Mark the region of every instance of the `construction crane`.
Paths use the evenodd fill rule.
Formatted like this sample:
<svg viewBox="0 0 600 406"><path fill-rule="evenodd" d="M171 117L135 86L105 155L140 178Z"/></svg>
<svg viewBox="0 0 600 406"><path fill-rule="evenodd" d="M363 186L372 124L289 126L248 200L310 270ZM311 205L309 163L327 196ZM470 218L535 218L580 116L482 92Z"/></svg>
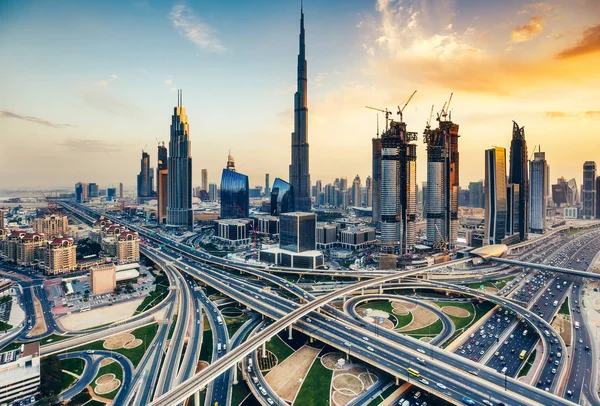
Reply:
<svg viewBox="0 0 600 406"><path fill-rule="evenodd" d="M444 252L445 254L448 250L447 249L447 242L443 235L442 234L437 224L434 224L435 228L440 239L434 242L433 247L436 250L440 250Z"/></svg>
<svg viewBox="0 0 600 406"><path fill-rule="evenodd" d="M426 123L426 128L428 131L431 127L431 121L434 108L434 105L432 105L429 118Z"/></svg>
<svg viewBox="0 0 600 406"><path fill-rule="evenodd" d="M447 106L445 103L445 108L443 109L441 114L445 122L446 120L446 118L450 109L450 105L452 100L453 93L451 93L450 97L447 103Z"/></svg>
<svg viewBox="0 0 600 406"><path fill-rule="evenodd" d="M398 114L400 118L400 122L403 122L403 111L411 100L412 100L413 96L416 94L417 90L415 90L408 99L405 103L401 109L399 105L398 107L398 111L397 114Z"/></svg>
<svg viewBox="0 0 600 406"><path fill-rule="evenodd" d="M386 131L388 130L388 126L389 118L390 114L392 114L392 111L390 111L386 108L387 109L381 109L368 106L365 106L366 108L378 111L385 113L386 121Z"/></svg>
<svg viewBox="0 0 600 406"><path fill-rule="evenodd" d="M47 203L47 208L50 214L54 214L56 213L58 209L57 205L52 199L52 192L50 192L50 196L48 196L42 191L40 191L40 192L44 198L44 199Z"/></svg>

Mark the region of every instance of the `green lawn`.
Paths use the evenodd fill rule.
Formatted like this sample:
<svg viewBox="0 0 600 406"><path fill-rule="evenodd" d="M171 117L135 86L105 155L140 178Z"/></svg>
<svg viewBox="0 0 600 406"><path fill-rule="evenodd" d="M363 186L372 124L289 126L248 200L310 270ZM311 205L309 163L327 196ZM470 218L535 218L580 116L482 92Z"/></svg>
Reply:
<svg viewBox="0 0 600 406"><path fill-rule="evenodd" d="M247 397L250 392L248 387L244 381L240 380L240 381L237 385L233 385L232 388L232 398L231 403L233 406L241 404L243 400Z"/></svg>
<svg viewBox="0 0 600 406"><path fill-rule="evenodd" d="M414 330L404 331L401 333L406 335L422 337L423 336L434 336L439 334L443 329L443 324L441 320L437 319L435 322L428 326Z"/></svg>
<svg viewBox="0 0 600 406"><path fill-rule="evenodd" d="M205 329L203 333L203 338L200 355L199 359L210 363L212 359L213 346L212 331L209 329Z"/></svg>
<svg viewBox="0 0 600 406"><path fill-rule="evenodd" d="M129 359L135 367L139 363L152 340L156 334L158 326L155 322L154 324L139 328L131 332L136 338L142 338L143 344L132 349L123 349L112 350L116 353L121 354ZM88 344L71 349L69 352L93 350L105 350L104 345L103 347L104 340L99 340Z"/></svg>
<svg viewBox="0 0 600 406"><path fill-rule="evenodd" d="M275 335L270 341L266 343L266 347L268 351L272 352L277 358L279 363L280 363L294 353L294 350L284 343L278 335Z"/></svg>
<svg viewBox="0 0 600 406"><path fill-rule="evenodd" d="M99 369L97 374L92 383L93 388L95 389L96 385L95 383L96 379L105 374L111 373L115 375L116 379L118 379L122 385L123 379L123 370L121 366L118 362L113 362ZM110 399L114 399L118 392L121 386L109 393L100 396Z"/></svg>
<svg viewBox="0 0 600 406"><path fill-rule="evenodd" d="M0 321L0 331L7 331L13 328L14 327L10 324L6 323L2 321Z"/></svg>
<svg viewBox="0 0 600 406"><path fill-rule="evenodd" d="M69 374L62 372L61 373L61 392L67 389L72 386L77 379L73 376Z"/></svg>
<svg viewBox="0 0 600 406"><path fill-rule="evenodd" d="M435 302L441 308L448 306L452 306L464 309L470 313L470 317L458 317L446 315L451 319L455 326L455 330L459 330L463 329L472 323L475 313L474 307L472 303L445 302Z"/></svg>
<svg viewBox="0 0 600 406"><path fill-rule="evenodd" d="M568 298L565 298L565 299L560 308L559 313L560 314L570 315L569 311L569 307Z"/></svg>
<svg viewBox="0 0 600 406"><path fill-rule="evenodd" d="M4 296L0 297L0 305L11 301L12 300L12 296Z"/></svg>
<svg viewBox="0 0 600 406"><path fill-rule="evenodd" d="M156 277L155 284L155 290L151 292L143 301L138 307L133 315L136 315L150 309L160 303L168 293L169 282L167 276L162 272Z"/></svg>
<svg viewBox="0 0 600 406"><path fill-rule="evenodd" d="M85 366L85 362L83 359L79 358L68 358L70 359L66 359L60 360L61 369L69 371L79 375L83 372Z"/></svg>
<svg viewBox="0 0 600 406"><path fill-rule="evenodd" d="M105 403L94 400L91 400L84 405L87 406L104 406L105 404Z"/></svg>
<svg viewBox="0 0 600 406"><path fill-rule="evenodd" d="M536 350L533 350L527 359L527 360L519 372L518 377L524 376L527 375L535 360L536 354Z"/></svg>
<svg viewBox="0 0 600 406"><path fill-rule="evenodd" d="M86 404L86 406L92 404L90 403L85 403L88 402L91 398L91 397L88 391L86 390L76 395L70 400L68 404L69 406L76 405L81 405ZM103 406L103 403L99 403L102 404Z"/></svg>
<svg viewBox="0 0 600 406"><path fill-rule="evenodd" d="M237 331L250 317L248 314L245 313L240 316L235 318L229 317L225 318L225 322L229 333L229 336L232 337Z"/></svg>
<svg viewBox="0 0 600 406"><path fill-rule="evenodd" d="M294 405L303 406L328 406L330 397L330 389L333 372L322 365L320 358L316 358L299 391L295 400Z"/></svg>
<svg viewBox="0 0 600 406"><path fill-rule="evenodd" d="M388 388L378 396L369 403L367 404L370 406L376 406L380 404L395 391L399 388L395 385L392 385Z"/></svg>
<svg viewBox="0 0 600 406"><path fill-rule="evenodd" d="M374 301L367 303L362 304L357 308L362 309L370 308L372 309L384 311L395 317L397 321L395 328L401 328L407 325L412 322L413 318L412 312L407 315L397 315L393 313L393 309L392 305L390 301Z"/></svg>

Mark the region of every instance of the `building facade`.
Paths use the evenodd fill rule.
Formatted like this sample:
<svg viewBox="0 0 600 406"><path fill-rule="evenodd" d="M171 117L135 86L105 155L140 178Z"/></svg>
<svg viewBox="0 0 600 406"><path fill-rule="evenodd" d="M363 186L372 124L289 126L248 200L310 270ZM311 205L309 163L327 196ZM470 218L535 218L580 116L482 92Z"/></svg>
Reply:
<svg viewBox="0 0 600 406"><path fill-rule="evenodd" d="M137 176L137 194L138 204L144 204L153 197L153 191L151 174L150 165L150 155L146 152L142 150L142 156L140 162L140 172Z"/></svg>
<svg viewBox="0 0 600 406"><path fill-rule="evenodd" d="M513 130L510 151L509 183L518 185L519 192L518 207L514 211L518 217L517 219L519 236L521 241L526 240L528 231L529 223L528 217L529 213L528 205L529 201L529 189L528 160L527 145L524 132L524 127L519 127L517 123L513 121Z"/></svg>
<svg viewBox="0 0 600 406"><path fill-rule="evenodd" d="M35 232L43 234L49 239L51 239L59 236L64 237L68 236L69 231L69 227L68 220L67 216L62 216L52 214L54 215L45 216L40 218L36 218L33 223L33 228Z"/></svg>
<svg viewBox="0 0 600 406"><path fill-rule="evenodd" d="M280 248L284 250L296 252L297 253L316 249L316 221L317 217L315 213L297 212L285 213L280 215Z"/></svg>
<svg viewBox="0 0 600 406"><path fill-rule="evenodd" d="M75 186L75 190L76 200L77 203L83 203L87 201L88 201L88 189L87 184L82 182L78 182Z"/></svg>
<svg viewBox="0 0 600 406"><path fill-rule="evenodd" d="M596 216L596 163L592 161L586 161L583 166L582 204L582 217L585 219L594 219Z"/></svg>
<svg viewBox="0 0 600 406"><path fill-rule="evenodd" d="M485 178L484 182L485 196L484 245L500 244L506 235L507 225L507 195L506 172L506 149L499 147L495 147L485 151Z"/></svg>
<svg viewBox="0 0 600 406"><path fill-rule="evenodd" d="M291 163L289 167L289 180L294 189L295 207L297 211L311 212L309 159L308 126L307 89L307 62L305 56L305 40L304 17L303 11L301 10L300 32L299 39L299 49L297 73L297 90L294 96L294 131L291 136Z"/></svg>
<svg viewBox="0 0 600 406"><path fill-rule="evenodd" d="M39 342L36 341L31 343L23 344L17 349L5 352L0 354L1 359L8 360L0 364L0 405L35 404L40 398L40 357Z"/></svg>
<svg viewBox="0 0 600 406"><path fill-rule="evenodd" d="M157 175L156 179L157 205L157 220L158 224L166 224L167 220L168 192L169 179L168 176L168 152L164 142L162 145L158 144L157 159Z"/></svg>
<svg viewBox="0 0 600 406"><path fill-rule="evenodd" d="M90 268L90 285L93 295L100 295L114 292L117 283L116 272L116 265L110 263L100 265Z"/></svg>
<svg viewBox="0 0 600 406"><path fill-rule="evenodd" d="M76 256L76 246L72 238L58 237L46 243L43 249L43 268L46 274L51 275L57 275L75 271L77 267Z"/></svg>
<svg viewBox="0 0 600 406"><path fill-rule="evenodd" d="M169 153L167 164L168 170L168 191L167 224L171 226L184 227L191 229L194 223L192 205L192 168L191 145L188 120L185 108L182 107L182 94L179 90L178 100L178 104L174 109L170 130Z"/></svg>
<svg viewBox="0 0 600 406"><path fill-rule="evenodd" d="M277 216L282 213L295 212L295 200L293 187L290 183L286 182L279 178L276 178L273 184L270 197L270 215Z"/></svg>
<svg viewBox="0 0 600 406"><path fill-rule="evenodd" d="M236 172L234 167L224 168L222 173L220 189L220 203L221 209L220 218L224 219L245 218L249 218L249 181L247 176L240 173Z"/></svg>
<svg viewBox="0 0 600 406"><path fill-rule="evenodd" d="M530 195L529 208L530 212L529 219L529 226L530 232L540 234L545 232L546 226L546 212L548 192L547 189L548 182L546 177L548 173L547 169L547 165L545 157L545 152L534 152L534 160L529 162L530 186Z"/></svg>
<svg viewBox="0 0 600 406"><path fill-rule="evenodd" d="M208 193L208 173L207 169L202 169L201 173L202 179L201 190L207 191Z"/></svg>
<svg viewBox="0 0 600 406"><path fill-rule="evenodd" d="M351 192L352 194L352 205L358 207L362 206L362 189L360 176L357 174L353 181Z"/></svg>

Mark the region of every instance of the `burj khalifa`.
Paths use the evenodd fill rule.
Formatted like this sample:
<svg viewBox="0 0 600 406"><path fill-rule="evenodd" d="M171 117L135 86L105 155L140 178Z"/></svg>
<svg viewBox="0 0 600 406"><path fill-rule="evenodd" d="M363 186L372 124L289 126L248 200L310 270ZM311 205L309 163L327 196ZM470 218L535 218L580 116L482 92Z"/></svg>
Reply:
<svg viewBox="0 0 600 406"><path fill-rule="evenodd" d="M307 98L307 62L305 58L305 41L304 18L303 10L301 8L301 14L297 76L297 91L294 96L294 131L291 136L291 164L289 167L289 179L294 191L295 207L295 211L311 212L310 182L309 165L309 150L307 124L308 117Z"/></svg>

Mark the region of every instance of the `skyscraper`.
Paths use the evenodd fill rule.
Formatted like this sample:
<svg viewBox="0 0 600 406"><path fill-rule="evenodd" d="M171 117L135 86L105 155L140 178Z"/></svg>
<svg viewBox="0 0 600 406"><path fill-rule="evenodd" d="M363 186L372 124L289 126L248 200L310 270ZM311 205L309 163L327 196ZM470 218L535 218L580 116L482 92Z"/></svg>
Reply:
<svg viewBox="0 0 600 406"><path fill-rule="evenodd" d="M594 219L596 216L596 176L596 163L592 161L586 161L583 166L583 183L582 187L583 205L583 210L582 214L584 219Z"/></svg>
<svg viewBox="0 0 600 406"><path fill-rule="evenodd" d="M507 225L507 194L506 171L506 152L505 148L495 147L485 151L485 178L484 182L485 196L484 240L485 245L501 244L506 235Z"/></svg>
<svg viewBox="0 0 600 406"><path fill-rule="evenodd" d="M392 121L389 128L382 134L381 143L381 244L383 252L393 254L406 254L413 250L415 241L416 203L416 145L410 142L417 140L417 134L413 132L407 132L405 123Z"/></svg>
<svg viewBox="0 0 600 406"><path fill-rule="evenodd" d="M123 191L123 183L119 183L119 198L122 199L123 199L124 194Z"/></svg>
<svg viewBox="0 0 600 406"><path fill-rule="evenodd" d="M168 191L167 224L173 226L192 228L193 224L192 195L192 169L191 146L186 110L182 106L182 91L178 91L178 104L174 109L170 130L169 153L167 162L168 172Z"/></svg>
<svg viewBox="0 0 600 406"><path fill-rule="evenodd" d="M269 195L270 197L270 178L269 180L270 176L267 172L267 174L265 174L265 191L264 195L268 197Z"/></svg>
<svg viewBox="0 0 600 406"><path fill-rule="evenodd" d="M382 149L381 138L379 138L379 134L377 134L377 138L372 138L372 201L373 215L372 219L373 223L377 223L381 222L381 163Z"/></svg>
<svg viewBox="0 0 600 406"><path fill-rule="evenodd" d="M168 168L167 164L168 160L168 152L164 144L158 145L157 168L157 180L156 184L157 196L157 220L159 224L165 224L167 220L168 190Z"/></svg>
<svg viewBox="0 0 600 406"><path fill-rule="evenodd" d="M545 157L545 152L534 152L534 160L529 162L530 186L530 190L529 209L530 213L529 218L529 230L533 233L544 233L546 226L546 210L548 193L546 189L548 184L546 177L548 173L547 164Z"/></svg>
<svg viewBox="0 0 600 406"><path fill-rule="evenodd" d="M373 197L373 189L372 191L373 184L371 176L367 176L365 184L366 190L366 201L364 202L367 207L372 207Z"/></svg>
<svg viewBox="0 0 600 406"><path fill-rule="evenodd" d="M88 198L94 198L99 196L99 186L95 183L90 183L86 186L88 186Z"/></svg>
<svg viewBox="0 0 600 406"><path fill-rule="evenodd" d="M424 135L424 140L427 145L427 187L424 197L426 203L425 212L427 221L426 234L426 243L436 249L453 249L456 243L458 232L458 204L459 170L458 133L459 125L446 118L448 114L444 110L438 120L439 124L438 128L432 130L427 125Z"/></svg>
<svg viewBox="0 0 600 406"><path fill-rule="evenodd" d="M88 199L88 189L87 184L82 182L78 182L75 186L76 202L79 203L83 203L87 201Z"/></svg>
<svg viewBox="0 0 600 406"><path fill-rule="evenodd" d="M276 178L274 182L272 192L271 190L270 209L270 214L276 216L283 213L294 212L294 205L295 203L293 186L279 178Z"/></svg>
<svg viewBox="0 0 600 406"><path fill-rule="evenodd" d="M217 184L211 183L209 185L209 200L212 202L216 202L218 199L218 189Z"/></svg>
<svg viewBox="0 0 600 406"><path fill-rule="evenodd" d="M208 174L207 169L202 169L201 173L202 179L201 190L203 190L208 192Z"/></svg>
<svg viewBox="0 0 600 406"><path fill-rule="evenodd" d="M229 154L226 168L223 169L220 188L220 197L221 209L220 218L224 219L245 218L249 218L249 184L248 177L235 171L235 162L232 155Z"/></svg>
<svg viewBox="0 0 600 406"><path fill-rule="evenodd" d="M469 182L469 206L476 208L484 208L484 188L483 181L478 182Z"/></svg>
<svg viewBox="0 0 600 406"><path fill-rule="evenodd" d="M518 231L521 241L526 240L529 225L528 216L529 212L528 208L529 198L528 158L527 150L527 146L524 133L524 127L519 127L517 123L513 121L513 130L510 151L510 165L508 182L512 184L519 184L519 193L518 210L515 212L518 217Z"/></svg>
<svg viewBox="0 0 600 406"><path fill-rule="evenodd" d="M355 207L359 207L362 205L361 194L361 180L359 175L357 174L354 180L353 179L352 190L352 203Z"/></svg>
<svg viewBox="0 0 600 406"><path fill-rule="evenodd" d="M148 153L142 150L142 155L140 163L140 172L137 176L137 195L138 203L142 204L151 198L152 194L152 187L150 171L150 157Z"/></svg>
<svg viewBox="0 0 600 406"><path fill-rule="evenodd" d="M600 188L600 177L599 175L596 179L596 219L599 219L600 217L600 192L599 194Z"/></svg>
<svg viewBox="0 0 600 406"><path fill-rule="evenodd" d="M303 212L311 211L310 185L309 162L309 151L307 121L308 117L307 98L307 62L305 58L305 41L304 18L303 10L301 10L301 16L299 42L299 50L297 72L297 91L294 97L294 131L291 137L291 164L289 168L289 180L294 189L296 210Z"/></svg>

